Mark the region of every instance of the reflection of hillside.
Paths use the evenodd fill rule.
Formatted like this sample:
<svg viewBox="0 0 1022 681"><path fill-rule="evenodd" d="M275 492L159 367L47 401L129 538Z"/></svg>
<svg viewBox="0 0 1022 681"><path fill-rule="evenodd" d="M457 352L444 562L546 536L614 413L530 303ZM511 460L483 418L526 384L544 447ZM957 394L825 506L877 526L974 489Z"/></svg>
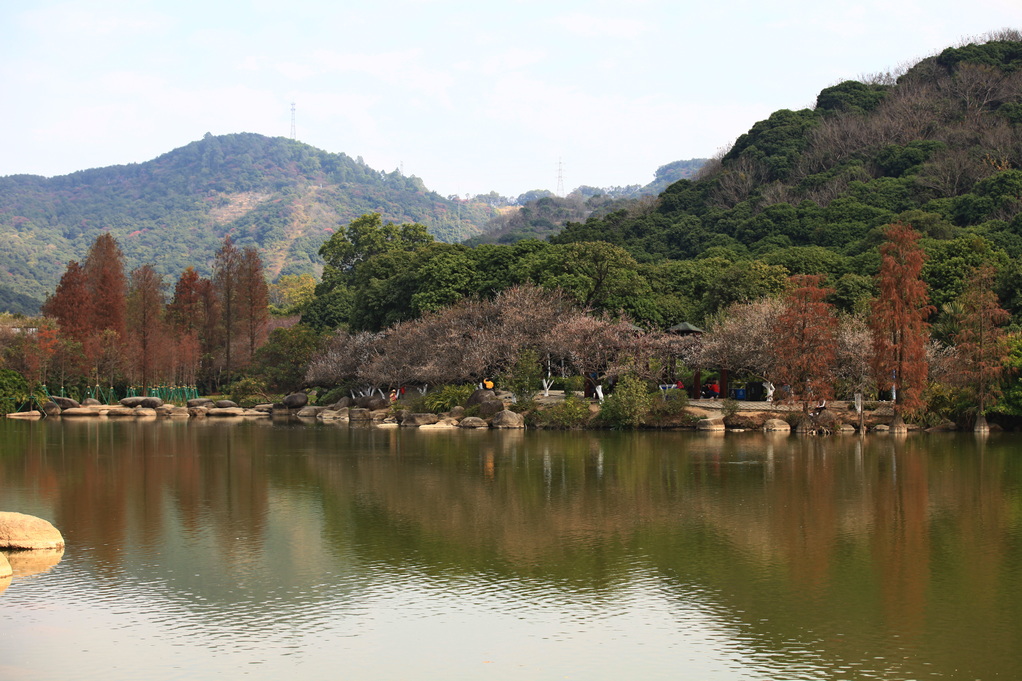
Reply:
<svg viewBox="0 0 1022 681"><path fill-rule="evenodd" d="M968 660L981 679L1007 672L1021 661L1014 641L1022 600L1015 586L1022 560L1021 474L1010 440L958 438L765 438L759 435L705 438L682 433L470 433L299 426L195 424L155 421L138 425L106 422L4 425L7 446L0 462L0 488L30 489L54 509L50 517L66 536L70 554L85 545L98 574L118 579L149 564L160 564L165 596L218 618L215 602L251 601L252 612L268 612L269 602L287 592L302 603L330 583L356 600L372 564L437 574L485 575L495 582L542 584L593 596L615 594L641 571L654 571L666 591L682 602L693 592L703 594L755 650L795 656L809 645L826 653L833 668L861 657L864 639L888 658ZM939 621L962 622L958 627L933 627Z"/></svg>

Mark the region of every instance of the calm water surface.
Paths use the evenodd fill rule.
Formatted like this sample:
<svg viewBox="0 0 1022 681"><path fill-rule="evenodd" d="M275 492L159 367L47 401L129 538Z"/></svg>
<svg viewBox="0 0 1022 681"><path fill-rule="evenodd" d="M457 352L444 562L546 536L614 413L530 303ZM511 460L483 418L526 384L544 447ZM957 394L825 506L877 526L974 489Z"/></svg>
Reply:
<svg viewBox="0 0 1022 681"><path fill-rule="evenodd" d="M62 557L10 557L18 573L0 596L0 679L22 681L61 679L423 679L1022 679L1022 439L1014 435L809 438L669 433L425 432L263 422L2 422L0 426L0 508L42 516L61 529L68 544Z"/></svg>

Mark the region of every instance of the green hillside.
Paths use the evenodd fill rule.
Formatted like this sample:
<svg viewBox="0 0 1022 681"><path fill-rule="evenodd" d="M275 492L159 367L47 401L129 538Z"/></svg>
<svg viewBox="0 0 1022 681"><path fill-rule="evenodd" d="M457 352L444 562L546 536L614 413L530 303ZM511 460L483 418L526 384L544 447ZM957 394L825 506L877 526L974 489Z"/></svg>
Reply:
<svg viewBox="0 0 1022 681"><path fill-rule="evenodd" d="M518 283L560 289L582 307L613 315L623 312L642 327L664 329L684 320L699 325L731 304L783 292L791 274L824 274L835 305L844 312L865 312L873 295L885 225L901 221L922 232L927 261L923 272L939 325L955 318L940 308L958 298L979 264L995 265L1001 303L1022 325L1022 35L1011 32L988 42L948 49L896 76L845 82L823 89L813 110L779 111L754 125L730 150L705 165L696 179L675 181L657 199L617 207L611 202L583 221L570 211L592 209L541 196L517 210L522 222L496 234L496 243L426 244L365 253L363 260L330 262L305 320L326 327L344 323L353 329L378 330L470 296L489 296ZM338 233L334 250L352 249Z"/></svg>
<svg viewBox="0 0 1022 681"><path fill-rule="evenodd" d="M1022 311L1022 134L1022 34L1006 30L987 42L946 49L899 74L839 83L820 92L814 109L777 111L742 135L728 152L706 164L698 179L678 181L662 194L655 209L639 215L625 210L571 224L550 240L556 244L605 241L627 250L639 263L715 262L717 272L734 266L783 266L789 273L826 273L848 302L869 292L883 225L900 220L923 232L929 260L925 274L938 307L960 293L972 266L987 259L999 265L1001 298L1019 321ZM672 280L660 266L650 284L665 297L684 295L689 283Z"/></svg>
<svg viewBox="0 0 1022 681"><path fill-rule="evenodd" d="M87 170L52 178L23 175L0 177L0 309L33 313L47 293L52 291L68 260L82 259L96 236L107 230L118 239L130 269L149 261L171 282L188 264L207 274L216 248L227 233L241 246L259 246L271 275L317 273L321 268L317 250L334 229L367 212L379 212L387 221L423 223L439 241L455 242L481 232L481 226L497 213L485 202L454 202L428 190L419 178L372 170L361 159L325 152L293 140L250 134L209 136L144 163Z"/></svg>

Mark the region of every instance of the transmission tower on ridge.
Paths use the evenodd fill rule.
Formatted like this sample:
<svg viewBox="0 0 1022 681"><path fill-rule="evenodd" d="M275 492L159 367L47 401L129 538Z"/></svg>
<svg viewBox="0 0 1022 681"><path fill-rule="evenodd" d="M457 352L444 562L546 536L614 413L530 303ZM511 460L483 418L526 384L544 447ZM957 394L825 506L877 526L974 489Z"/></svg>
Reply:
<svg viewBox="0 0 1022 681"><path fill-rule="evenodd" d="M563 168L562 159L559 158L558 163L557 186L556 191L556 195L560 197L564 196Z"/></svg>
<svg viewBox="0 0 1022 681"><path fill-rule="evenodd" d="M290 135L291 140L296 140L296 106L295 102L291 102L291 107Z"/></svg>

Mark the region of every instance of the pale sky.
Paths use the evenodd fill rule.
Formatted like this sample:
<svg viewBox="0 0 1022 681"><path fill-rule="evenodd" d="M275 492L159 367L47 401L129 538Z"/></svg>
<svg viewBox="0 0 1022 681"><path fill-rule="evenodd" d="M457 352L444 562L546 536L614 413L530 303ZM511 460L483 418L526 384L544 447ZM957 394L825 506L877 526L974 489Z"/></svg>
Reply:
<svg viewBox="0 0 1022 681"><path fill-rule="evenodd" d="M185 0L0 0L0 128L3 132L0 175L28 173L52 176L95 167L146 161L205 135L246 132L289 137L292 101L296 103L297 139L330 152L343 152L381 170L403 169L443 195L497 192L511 197L531 189L556 189L559 161L565 187L646 184L659 166L676 160L711 156L776 109L809 107L820 89L849 78L892 69L972 36L1007 27L1022 28L1020 0L774 0L689 0L463 2L451 0L256 0L229 2Z"/></svg>

